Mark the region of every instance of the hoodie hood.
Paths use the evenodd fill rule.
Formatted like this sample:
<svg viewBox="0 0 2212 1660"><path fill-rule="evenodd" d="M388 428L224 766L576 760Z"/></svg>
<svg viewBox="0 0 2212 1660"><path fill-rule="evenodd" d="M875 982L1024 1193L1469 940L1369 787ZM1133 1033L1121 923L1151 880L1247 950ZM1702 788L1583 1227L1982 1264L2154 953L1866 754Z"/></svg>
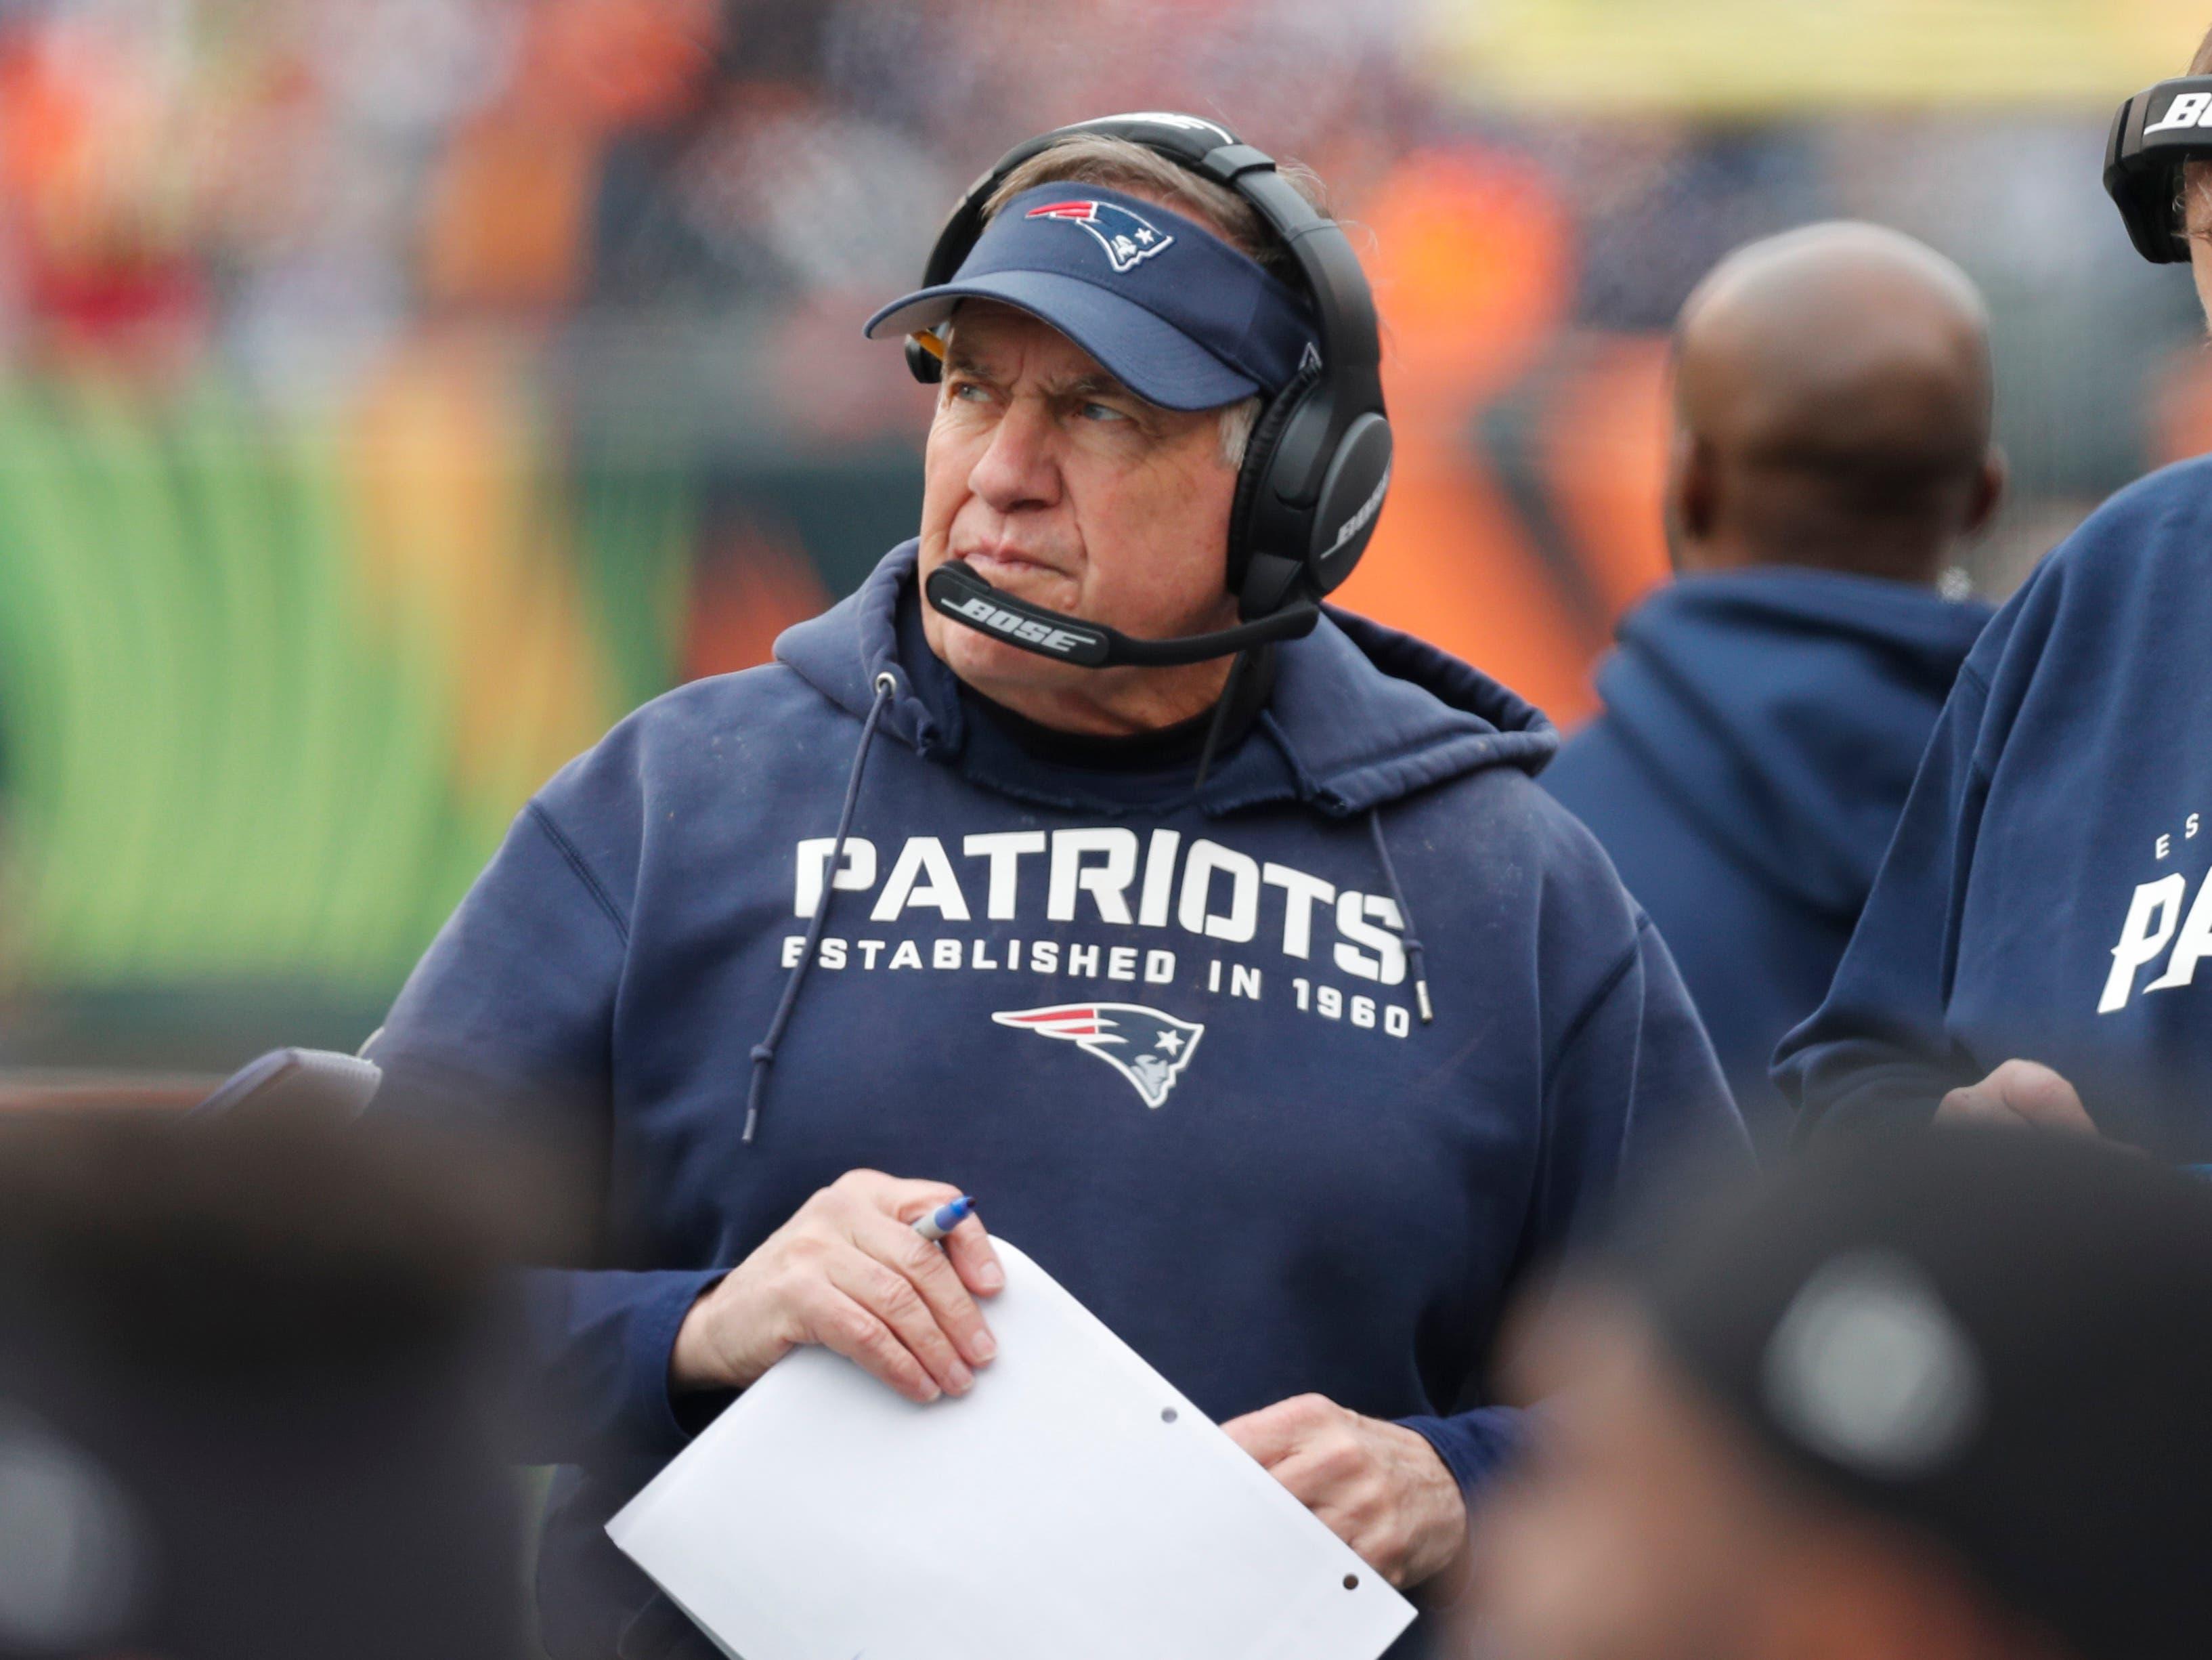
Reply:
<svg viewBox="0 0 2212 1660"><path fill-rule="evenodd" d="M1906 584L1826 572L1768 569L1686 577L1658 592L1628 617L1596 678L1608 727L1680 810L1773 887L1830 914L1852 917L1864 901L1917 769L1927 736L1964 660L1993 611L1978 600L1954 601Z"/></svg>
<svg viewBox="0 0 2212 1660"><path fill-rule="evenodd" d="M1558 748L1550 721L1522 697L1445 653L1353 614L1330 608L1312 635L1278 647L1276 680L1268 703L1245 740L1218 761L1197 800L1204 812L1218 817L1272 802L1297 800L1332 818L1353 816L1484 767L1508 766L1534 774ZM1112 813L1133 807L1124 780L1007 757L972 737L954 676L925 644L915 579L918 543L895 547L852 597L780 636L774 654L826 699L860 719L869 713L878 675L890 674L895 685L879 728L925 757L955 768L976 785L1042 805Z"/></svg>

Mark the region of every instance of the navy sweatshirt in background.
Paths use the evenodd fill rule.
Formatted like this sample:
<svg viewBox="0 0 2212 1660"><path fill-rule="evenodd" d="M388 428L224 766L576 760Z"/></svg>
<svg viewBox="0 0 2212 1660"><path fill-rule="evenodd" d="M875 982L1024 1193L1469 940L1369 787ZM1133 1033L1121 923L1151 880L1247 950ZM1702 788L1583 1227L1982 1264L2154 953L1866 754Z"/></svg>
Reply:
<svg viewBox="0 0 2212 1660"><path fill-rule="evenodd" d="M855 597L782 637L775 665L683 687L633 715L541 792L417 968L372 1050L398 1093L537 1099L608 1158L610 1266L532 1277L533 1459L561 1463L540 1560L540 1609L553 1655L605 1657L651 1589L602 1535L603 1522L687 1440L665 1382L672 1336L692 1301L824 1185L855 1166L948 1182L1217 1420L1309 1390L1419 1430L1465 1487L1480 1483L1510 1445L1514 1414L1485 1403L1485 1354L1510 1289L1638 1180L1695 1145L1742 1157L1742 1130L1671 961L1589 836L1529 781L1555 741L1536 710L1443 653L1347 614L1281 648L1268 703L1194 799L1189 770L1138 775L1049 765L964 710L956 680L922 642L911 543L890 554ZM756 1143L740 1139L751 1058L799 955L869 712L883 698L821 946L772 1069ZM1409 961L1417 929L1437 1018L1419 1021Z"/></svg>
<svg viewBox="0 0 2212 1660"><path fill-rule="evenodd" d="M1656 592L1629 615L1596 678L1604 711L1566 742L1540 782L1590 829L1668 943L1763 1155L1775 1157L1788 1143L1791 1113L1767 1073L1777 1043L1820 1002L1856 924L1945 697L1991 611L1978 600L1951 601L1924 587L1832 572L1771 567L1688 576Z"/></svg>
<svg viewBox="0 0 2212 1660"><path fill-rule="evenodd" d="M1776 1076L1810 1118L1834 1127L1924 1123L1943 1092L2018 1056L2048 1063L2072 1080L2105 1133L2179 1164L2212 1161L2212 972L2199 972L2212 947L2212 459L2167 468L2115 496L2051 555L1996 618L1968 659L1931 741L1888 856L1826 1000L1780 1052Z"/></svg>

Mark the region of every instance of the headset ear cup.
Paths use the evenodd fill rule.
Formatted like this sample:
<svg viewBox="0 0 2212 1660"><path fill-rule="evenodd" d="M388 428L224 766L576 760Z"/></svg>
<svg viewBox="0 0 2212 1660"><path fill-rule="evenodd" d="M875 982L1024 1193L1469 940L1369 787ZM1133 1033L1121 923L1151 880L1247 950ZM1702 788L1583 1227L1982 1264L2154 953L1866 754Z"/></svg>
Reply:
<svg viewBox="0 0 2212 1660"><path fill-rule="evenodd" d="M1255 550L1249 542L1258 496L1273 470L1273 459L1284 432L1318 378L1310 369L1300 374L1264 406L1249 438L1233 496L1228 539L1227 584L1231 593L1242 595ZM1292 558L1303 556L1303 549L1290 550Z"/></svg>
<svg viewBox="0 0 2212 1660"><path fill-rule="evenodd" d="M915 380L925 385L937 385L942 380L943 365L941 358L924 346L917 337L909 335L904 344L906 362Z"/></svg>

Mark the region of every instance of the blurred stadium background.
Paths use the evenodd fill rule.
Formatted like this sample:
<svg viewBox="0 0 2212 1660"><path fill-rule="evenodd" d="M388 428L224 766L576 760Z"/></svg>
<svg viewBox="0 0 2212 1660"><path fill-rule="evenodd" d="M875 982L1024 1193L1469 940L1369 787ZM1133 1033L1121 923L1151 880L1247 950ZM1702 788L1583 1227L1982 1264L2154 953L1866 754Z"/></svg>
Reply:
<svg viewBox="0 0 2212 1660"><path fill-rule="evenodd" d="M529 791L629 708L683 679L764 661L777 631L846 591L914 520L927 396L858 321L910 278L952 193L1006 143L1061 121L1132 106L1207 112L1320 170L1370 259L1386 319L1401 469L1373 552L1345 599L1474 658L1570 723L1589 710L1588 670L1620 611L1660 575L1665 328L1695 278L1733 244L1821 216L1865 216L1918 234L1966 264L1991 295L2014 501L1970 575L1996 595L2102 496L2151 464L2212 447L2212 387L2186 278L2137 264L2098 185L2106 124L2119 97L2180 68L2211 15L2173 0L0 0L0 1067L22 1080L84 1066L218 1072L274 1043L357 1044Z"/></svg>

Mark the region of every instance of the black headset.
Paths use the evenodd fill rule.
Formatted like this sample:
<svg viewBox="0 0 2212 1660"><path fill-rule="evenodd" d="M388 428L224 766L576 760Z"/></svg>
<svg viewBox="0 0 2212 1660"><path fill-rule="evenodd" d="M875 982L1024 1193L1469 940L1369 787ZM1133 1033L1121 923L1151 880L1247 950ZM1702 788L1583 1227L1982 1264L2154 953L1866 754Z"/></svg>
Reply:
<svg viewBox="0 0 2212 1660"><path fill-rule="evenodd" d="M1067 137L1102 134L1133 143L1235 192L1251 205L1295 260L1318 323L1321 347L1255 421L1237 484L1229 532L1227 584L1239 601L1240 627L1172 641L1139 641L1101 625L1039 607L996 589L962 561L948 561L931 575L927 596L938 611L1036 653L1088 666L1192 663L1231 654L1262 642L1308 634L1320 617L1320 599L1349 576L1370 538L1389 485L1393 444L1381 388L1377 319L1365 277L1340 227L1316 210L1279 172L1273 160L1217 123L1182 113L1142 112L1100 118L1060 128L1014 147L971 186L949 216L925 266L924 286L950 283L983 230L985 204L1003 179L1024 162ZM918 380L938 382L943 363L921 337L908 339L907 361Z"/></svg>
<svg viewBox="0 0 2212 1660"><path fill-rule="evenodd" d="M2117 204L2136 249L2153 264L2186 263L2190 257L2184 212L2182 164L2188 160L2212 159L2212 76L2195 76L2162 82L2124 102L2115 117L2107 147L2103 183Z"/></svg>

